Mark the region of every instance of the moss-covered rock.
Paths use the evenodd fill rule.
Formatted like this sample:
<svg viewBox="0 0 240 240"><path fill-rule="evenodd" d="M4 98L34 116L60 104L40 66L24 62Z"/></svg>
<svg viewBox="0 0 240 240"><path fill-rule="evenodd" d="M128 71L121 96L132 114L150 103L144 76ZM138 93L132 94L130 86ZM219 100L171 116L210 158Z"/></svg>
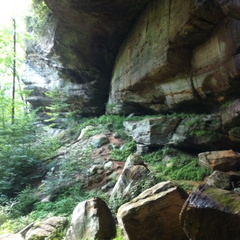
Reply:
<svg viewBox="0 0 240 240"><path fill-rule="evenodd" d="M182 210L180 217L183 228L189 238L198 240L203 239L212 239L231 240L235 240L239 238L240 234L240 195L237 193L224 190L217 188L211 187L207 185L200 185L198 189L191 193Z"/></svg>

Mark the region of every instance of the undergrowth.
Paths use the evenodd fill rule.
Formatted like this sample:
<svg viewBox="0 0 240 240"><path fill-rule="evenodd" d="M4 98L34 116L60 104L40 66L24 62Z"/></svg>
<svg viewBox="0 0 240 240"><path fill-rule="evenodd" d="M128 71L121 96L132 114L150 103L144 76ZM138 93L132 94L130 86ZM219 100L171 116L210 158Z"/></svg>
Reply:
<svg viewBox="0 0 240 240"><path fill-rule="evenodd" d="M170 148L165 148L151 153L145 154L143 157L144 162L152 163L153 171L155 172L156 176L160 181L171 180L184 180L201 181L210 174L210 171L202 167L198 163L198 159L194 157L179 152L174 149Z"/></svg>

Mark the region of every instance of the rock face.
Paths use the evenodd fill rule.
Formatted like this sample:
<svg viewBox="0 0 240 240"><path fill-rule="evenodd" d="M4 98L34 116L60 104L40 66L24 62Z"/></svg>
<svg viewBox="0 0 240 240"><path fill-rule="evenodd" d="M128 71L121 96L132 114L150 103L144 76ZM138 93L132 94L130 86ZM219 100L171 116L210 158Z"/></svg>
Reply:
<svg viewBox="0 0 240 240"><path fill-rule="evenodd" d="M109 240L115 237L116 231L114 220L109 209L103 200L99 198L93 198L80 203L79 203L73 212L72 218L71 225L67 233L67 240L89 239L100 240Z"/></svg>
<svg viewBox="0 0 240 240"><path fill-rule="evenodd" d="M199 164L207 168L215 170L219 170L224 172L231 171L239 171L240 169L240 153L232 151L233 150L227 150L223 151L216 151L200 153L198 156L199 156Z"/></svg>
<svg viewBox="0 0 240 240"><path fill-rule="evenodd" d="M228 131L223 131L220 116L215 114L208 115L198 114L191 114L193 115L183 116L169 115L161 117L147 118L141 121L127 121L123 123L127 134L133 138L136 143L144 146L151 147L173 146L174 147L197 151L214 150L230 148L239 149L239 144L238 139L232 137Z"/></svg>
<svg viewBox="0 0 240 240"><path fill-rule="evenodd" d="M131 201L121 206L118 211L117 216L120 228L124 231L125 239L132 240L144 240L148 239L155 240L162 239L166 240L170 240L174 239L183 240L187 239L187 238L182 229L179 220L179 214L184 203L188 195L184 190L176 186L170 182L162 182L145 191Z"/></svg>
<svg viewBox="0 0 240 240"><path fill-rule="evenodd" d="M170 109L186 106L193 111L201 111L201 108L209 111L213 105L219 105L219 101L223 101L230 96L226 92L231 89L231 97L238 94L231 86L235 85L239 76L239 33L240 23L235 17L239 17L239 5L234 1L211 1L207 0L201 1L187 1L183 3L177 0L171 1L166 0L162 1L155 0L150 2L136 21L131 31L122 44L116 60L113 71L109 103L112 107L112 112L118 113L125 112L143 111L143 109L148 109L154 112L164 112ZM191 105L195 105L198 101L198 108L191 108Z"/></svg>
<svg viewBox="0 0 240 240"><path fill-rule="evenodd" d="M48 16L47 22L41 38L31 44L27 51L26 71L23 79L29 89L33 90L28 100L34 107L45 106L50 102L43 93L47 90L59 89L65 95L72 108L76 110L83 115L95 115L104 113L106 101L107 112L126 114L134 112L143 114L165 112L174 109L182 111L208 112L215 111L224 102L238 98L240 68L239 61L239 54L240 6L237 0L218 0L188 1L150 0L110 1L106 0L88 1L44 0L51 11ZM109 94L109 85L112 89Z"/></svg>
<svg viewBox="0 0 240 240"><path fill-rule="evenodd" d="M181 219L182 225L189 239L197 240L208 239L235 240L239 239L240 233L240 195L233 192L207 186L208 185L201 185L195 192L191 193L188 199L185 204L181 213Z"/></svg>
<svg viewBox="0 0 240 240"><path fill-rule="evenodd" d="M25 238L27 240L43 240L49 237L53 234L57 233L57 231L63 231L67 224L67 218L59 217L52 217L48 219L36 224L27 231Z"/></svg>
<svg viewBox="0 0 240 240"><path fill-rule="evenodd" d="M24 82L29 86L26 88L34 90L28 100L35 107L46 105L49 100L44 95L44 91L49 90L58 89L63 92L75 108L82 114L98 114L103 113L108 96L108 91L112 68L117 52L122 41L132 24L135 18L141 10L150 0L110 1L103 0L99 1L81 1L75 0L70 2L65 0L44 0L52 12L49 15L46 28L40 40L34 43L28 48L27 53L26 72L24 78Z"/></svg>

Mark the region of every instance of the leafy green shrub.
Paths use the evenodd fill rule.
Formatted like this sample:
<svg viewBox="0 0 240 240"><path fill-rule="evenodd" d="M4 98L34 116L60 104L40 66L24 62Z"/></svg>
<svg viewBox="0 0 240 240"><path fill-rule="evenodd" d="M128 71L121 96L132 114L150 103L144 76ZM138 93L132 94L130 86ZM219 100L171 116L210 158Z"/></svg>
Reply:
<svg viewBox="0 0 240 240"><path fill-rule="evenodd" d="M33 210L34 206L35 203L38 202L39 199L30 187L26 187L20 194L19 193L15 200L16 202L14 206L12 215L15 217L22 216L24 216L28 214Z"/></svg>
<svg viewBox="0 0 240 240"><path fill-rule="evenodd" d="M65 216L69 216L73 213L72 212L78 203L90 198L91 194L87 191L83 189L82 185L78 183L75 183L75 184L66 188L64 192L56 197L54 201L46 202L37 202L34 207L33 212L30 214L36 218L36 219L40 217L41 218L51 215Z"/></svg>

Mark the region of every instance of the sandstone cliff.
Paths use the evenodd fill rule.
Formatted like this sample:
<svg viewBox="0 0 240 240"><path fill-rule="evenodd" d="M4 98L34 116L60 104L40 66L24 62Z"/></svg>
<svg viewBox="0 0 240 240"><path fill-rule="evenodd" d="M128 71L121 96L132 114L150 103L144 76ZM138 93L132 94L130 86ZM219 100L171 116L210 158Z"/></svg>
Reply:
<svg viewBox="0 0 240 240"><path fill-rule="evenodd" d="M86 1L44 0L51 11L45 33L41 41L35 42L35 46L28 49L27 70L24 79L29 88L34 90L28 100L35 106L43 106L49 102L43 94L45 90L57 88L65 92L69 99L82 114L92 115L104 113L106 107L107 112L112 114L145 113L157 113L173 111L208 112L217 111L221 104L238 98L239 92L239 81L240 67L239 63L240 29L240 5L238 1L209 0L199 1L188 0L184 1L172 0L151 0L110 1L106 0L96 1Z"/></svg>

